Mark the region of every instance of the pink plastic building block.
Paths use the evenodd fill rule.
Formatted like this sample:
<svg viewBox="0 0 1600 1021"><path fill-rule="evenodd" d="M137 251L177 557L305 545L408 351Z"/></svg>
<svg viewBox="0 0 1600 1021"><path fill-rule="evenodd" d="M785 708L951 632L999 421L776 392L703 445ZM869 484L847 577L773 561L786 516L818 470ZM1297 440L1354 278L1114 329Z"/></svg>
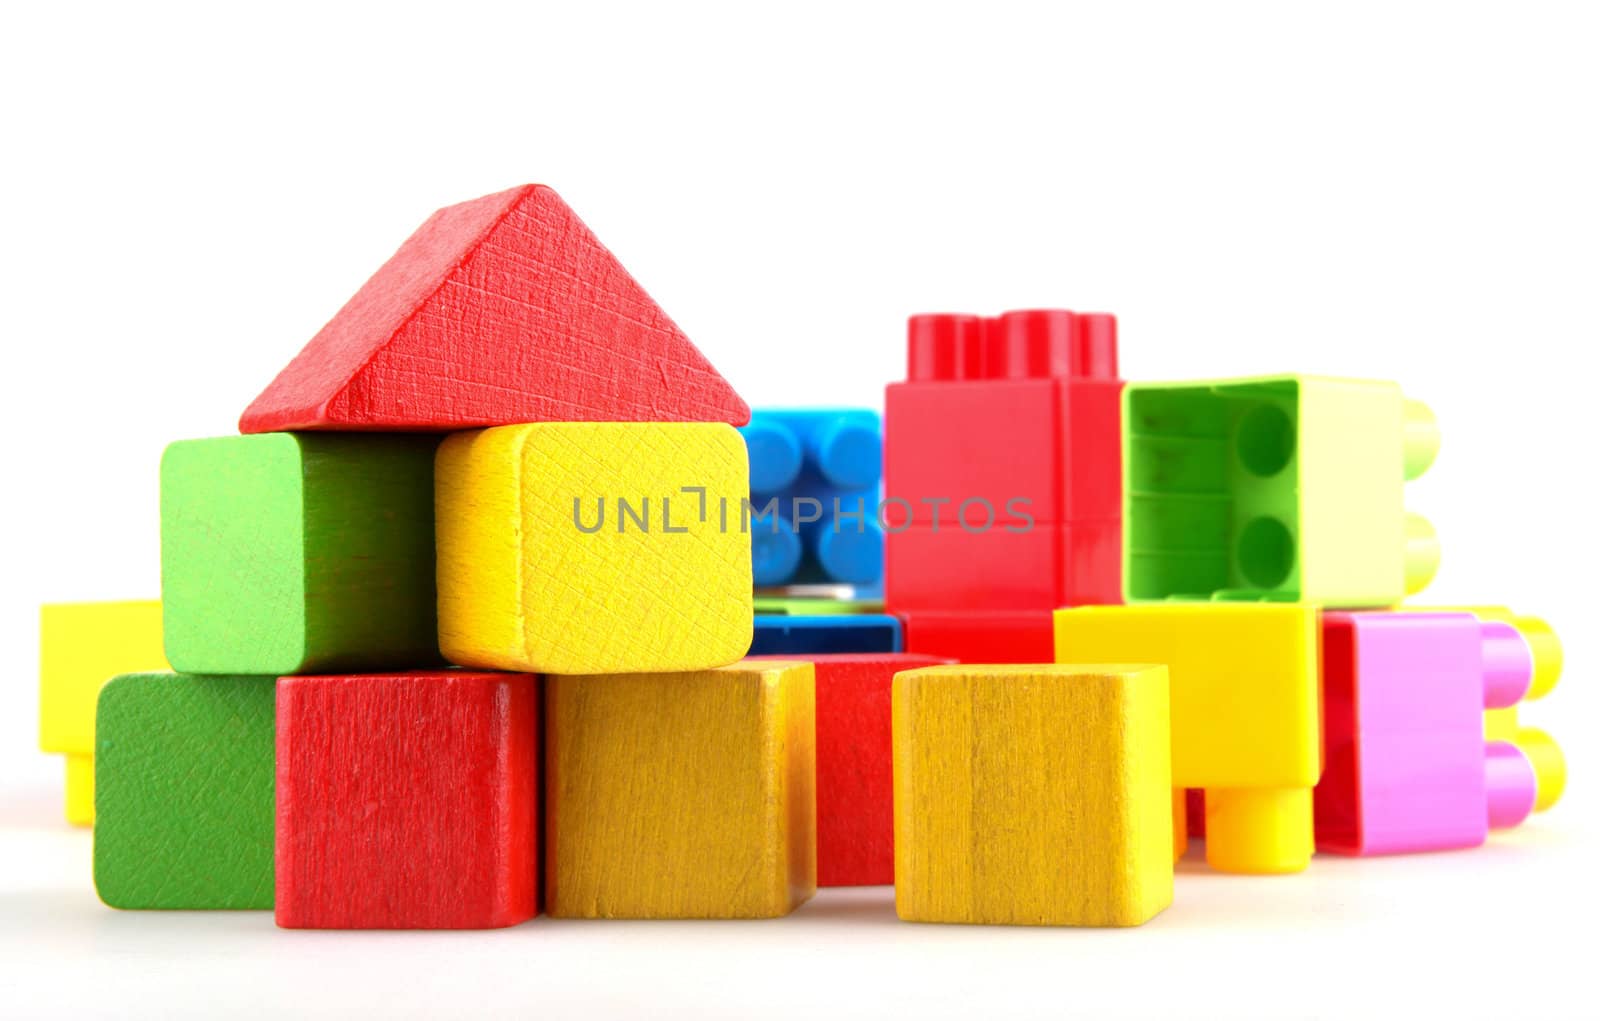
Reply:
<svg viewBox="0 0 1600 1021"><path fill-rule="evenodd" d="M1535 670L1531 648L1514 627L1463 613L1358 612L1325 614L1323 643L1326 767L1314 796L1317 849L1340 854L1371 855L1473 847L1484 843L1488 829L1518 825L1532 810L1537 789L1533 766L1513 744L1483 740L1483 709L1512 705L1526 695Z"/></svg>

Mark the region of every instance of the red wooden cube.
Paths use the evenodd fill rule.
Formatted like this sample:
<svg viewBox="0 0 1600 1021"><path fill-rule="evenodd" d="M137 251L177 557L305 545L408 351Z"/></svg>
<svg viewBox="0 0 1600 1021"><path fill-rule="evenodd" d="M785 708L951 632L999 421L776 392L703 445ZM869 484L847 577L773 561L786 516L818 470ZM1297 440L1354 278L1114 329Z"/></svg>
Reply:
<svg viewBox="0 0 1600 1021"><path fill-rule="evenodd" d="M893 884L894 880L894 851L891 690L894 675L901 671L954 662L943 658L913 654L871 653L754 657L758 659L801 660L816 664L816 839L818 887Z"/></svg>
<svg viewBox="0 0 1600 1021"><path fill-rule="evenodd" d="M287 928L464 929L505 927L533 917L538 912L539 678L529 675L445 671L379 675L280 678L277 687L276 786L276 922Z"/></svg>

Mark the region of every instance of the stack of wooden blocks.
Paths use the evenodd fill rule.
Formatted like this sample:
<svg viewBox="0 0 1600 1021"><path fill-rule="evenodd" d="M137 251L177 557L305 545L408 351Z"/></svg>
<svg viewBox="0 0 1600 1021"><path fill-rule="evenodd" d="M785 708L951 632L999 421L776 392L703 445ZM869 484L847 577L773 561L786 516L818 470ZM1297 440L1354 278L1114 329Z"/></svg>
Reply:
<svg viewBox="0 0 1600 1021"><path fill-rule="evenodd" d="M172 443L161 460L162 602L50 606L43 611L41 746L66 755L68 819L95 825L95 885L106 904L129 909L273 909L279 926L301 928L493 928L533 918L754 918L787 915L822 886L894 884L900 917L925 922L1137 926L1172 902L1175 862L1201 833L1213 868L1244 873L1295 873L1319 850L1357 855L1473 846L1559 798L1565 769L1554 741L1517 721L1516 706L1556 683L1561 649L1545 624L1501 609L1396 609L1431 578L1438 554L1431 528L1403 511L1402 485L1428 468L1439 443L1431 415L1389 383L1297 377L1131 386L1118 379L1115 319L1053 310L911 319L908 381L890 386L881 443L876 412L853 409L751 410L551 189L530 185L441 210L423 225L243 413L239 435Z"/></svg>

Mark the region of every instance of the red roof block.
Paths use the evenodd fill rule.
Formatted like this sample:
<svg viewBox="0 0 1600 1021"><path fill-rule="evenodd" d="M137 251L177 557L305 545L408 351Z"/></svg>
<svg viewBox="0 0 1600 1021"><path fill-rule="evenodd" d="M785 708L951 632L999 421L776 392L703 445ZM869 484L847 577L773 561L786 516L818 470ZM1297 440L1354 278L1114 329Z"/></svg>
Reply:
<svg viewBox="0 0 1600 1021"><path fill-rule="evenodd" d="M702 421L745 425L751 413L740 397L554 191L542 185L527 185L437 211L327 324L247 409L239 422L241 433L312 429L438 431L538 421Z"/></svg>

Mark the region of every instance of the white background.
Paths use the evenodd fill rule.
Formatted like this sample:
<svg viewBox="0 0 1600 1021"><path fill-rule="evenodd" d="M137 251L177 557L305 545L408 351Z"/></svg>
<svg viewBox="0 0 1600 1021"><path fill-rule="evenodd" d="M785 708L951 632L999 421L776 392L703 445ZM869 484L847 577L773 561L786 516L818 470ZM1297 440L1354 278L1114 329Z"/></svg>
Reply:
<svg viewBox="0 0 1600 1021"><path fill-rule="evenodd" d="M1595 907L1594 346L1600 335L1600 32L1584 5L1126 5L1098 8L803 3L777 10L590 4L487 10L452 1L427 10L375 9L14 5L0 15L0 340L8 469L1 625L11 668L0 702L0 1013L246 1013L276 1007L397 1014L804 1016L1026 1012L1113 1014L1592 1014ZM157 461L168 440L229 432L250 399L433 208L531 180L554 184L751 403L875 403L902 368L907 313L1055 305L1120 314L1124 376L1144 380L1303 370L1396 379L1439 413L1445 447L1410 501L1439 527L1445 561L1430 600L1493 600L1546 616L1567 640L1567 680L1525 715L1556 733L1570 755L1573 787L1559 808L1480 852L1357 862L1321 859L1302 877L1241 880L1184 864L1173 909L1129 933L918 927L895 922L886 891L825 895L787 921L745 924L535 923L488 935L277 932L267 915L122 914L98 906L89 877L89 837L60 823L60 762L35 751L37 603L156 595L158 584Z"/></svg>

